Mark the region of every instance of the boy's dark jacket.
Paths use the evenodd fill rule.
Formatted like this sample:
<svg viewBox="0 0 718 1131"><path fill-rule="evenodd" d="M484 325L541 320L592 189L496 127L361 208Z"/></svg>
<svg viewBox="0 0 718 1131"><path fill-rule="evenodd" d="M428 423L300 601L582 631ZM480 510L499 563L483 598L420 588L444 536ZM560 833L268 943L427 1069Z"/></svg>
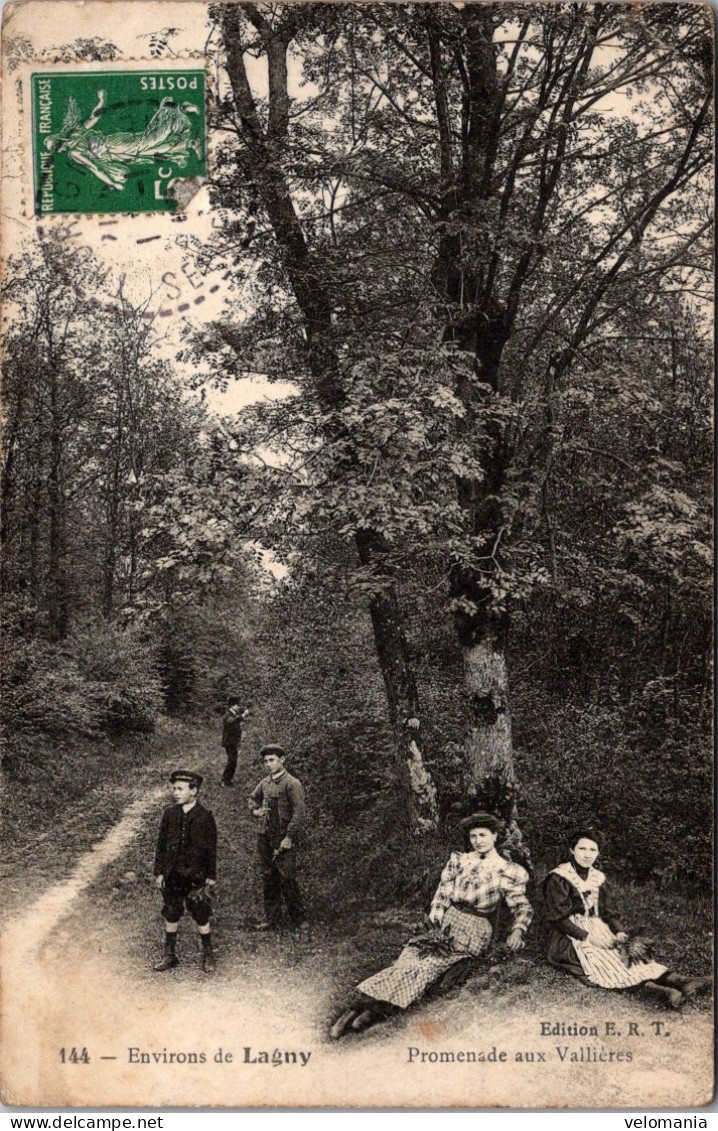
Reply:
<svg viewBox="0 0 718 1131"><path fill-rule="evenodd" d="M216 860L217 830L213 814L197 802L187 815L188 827L187 842L185 850L185 867L181 870L187 874L199 885L208 879L216 879ZM154 874L167 876L172 872L179 853L179 843L182 806L174 805L165 810L162 817L158 838L154 864Z"/></svg>

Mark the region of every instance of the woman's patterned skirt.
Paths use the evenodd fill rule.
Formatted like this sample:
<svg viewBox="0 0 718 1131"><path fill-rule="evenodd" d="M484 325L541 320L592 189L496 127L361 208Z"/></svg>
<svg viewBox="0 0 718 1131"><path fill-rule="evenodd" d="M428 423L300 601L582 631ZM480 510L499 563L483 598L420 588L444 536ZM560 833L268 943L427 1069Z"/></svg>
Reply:
<svg viewBox="0 0 718 1131"><path fill-rule="evenodd" d="M456 963L484 953L490 945L493 930L488 919L461 911L452 906L446 910L441 926L441 945L432 950L432 936L427 936L414 939L407 943L393 964L364 980L357 988L362 994L404 1009L423 995L425 991Z"/></svg>

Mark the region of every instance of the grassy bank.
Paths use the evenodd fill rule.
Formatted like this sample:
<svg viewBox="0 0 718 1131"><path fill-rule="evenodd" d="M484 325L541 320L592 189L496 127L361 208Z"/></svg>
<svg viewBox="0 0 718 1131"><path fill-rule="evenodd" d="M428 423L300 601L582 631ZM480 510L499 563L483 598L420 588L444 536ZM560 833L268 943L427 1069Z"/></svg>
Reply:
<svg viewBox="0 0 718 1131"><path fill-rule="evenodd" d="M153 734L91 742L80 738L71 744L41 744L19 753L2 769L3 855L1 874L5 906L10 908L63 876L72 866L77 856L108 831L147 783L157 784L169 763L177 765L177 754L191 736L206 744L205 728L161 717Z"/></svg>
<svg viewBox="0 0 718 1131"><path fill-rule="evenodd" d="M6 854L2 866L5 903L11 910L68 873L77 857L107 832L134 798L162 783L171 767L187 763L207 775L201 799L215 814L219 830L219 884L216 905L216 930L219 944L228 954L235 949L240 931L242 953L252 953L257 946L308 958L330 949L337 1003L356 981L392 959L408 936L418 931L448 852L461 846L451 827L427 840L405 842L388 809L361 813L340 824L327 820L310 782L306 782L309 818L302 858L302 879L312 931L306 940L256 939L250 928L262 915L260 883L255 860L256 826L246 809L245 798L263 773L251 740L241 752L235 790L218 787L223 760L215 727L164 718L152 736L52 752L4 773ZM152 862L159 815L168 798L158 802L130 849L95 882L88 896L114 923L128 967L147 970L160 935L159 904L152 877ZM674 969L709 970L712 951L710 900L643 885L614 881L615 898L630 926L642 925L658 942L657 952ZM522 978L526 961L535 969L540 966L545 931L540 880L554 861L541 861L529 892L537 916L520 961L491 976L498 987Z"/></svg>

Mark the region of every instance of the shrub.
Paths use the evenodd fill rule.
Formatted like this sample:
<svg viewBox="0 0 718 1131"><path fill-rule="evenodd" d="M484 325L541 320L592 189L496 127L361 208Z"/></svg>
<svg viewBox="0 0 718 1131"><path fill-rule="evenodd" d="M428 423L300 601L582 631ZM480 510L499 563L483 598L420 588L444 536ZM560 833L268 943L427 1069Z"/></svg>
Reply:
<svg viewBox="0 0 718 1131"><path fill-rule="evenodd" d="M127 731L148 732L153 731L155 718L161 707L162 691L152 644L139 630L131 628L121 630L111 623L99 619L86 622L74 629L65 645L76 659L79 672L85 680L96 711L100 728L107 732Z"/></svg>
<svg viewBox="0 0 718 1131"><path fill-rule="evenodd" d="M54 643L45 638L42 624L30 608L6 607L2 662L0 666L0 725L4 733L6 750L9 756L29 747L37 740L67 740L76 737L96 738L119 730L141 732L151 731L161 703L161 693L151 643L131 630L124 632L103 620L89 621L79 626L62 642Z"/></svg>
<svg viewBox="0 0 718 1131"><path fill-rule="evenodd" d="M562 704L547 709L539 723L523 730L521 746L517 748L517 768L523 785L522 822L533 845L540 846L542 856L555 862L564 857L568 835L577 822L587 820L604 832L607 842L602 858L612 871L638 881L653 880L663 885L676 884L693 888L702 887L711 873L712 790L711 785L712 749L696 724L665 720L660 732L629 705L593 701L584 705Z"/></svg>
<svg viewBox="0 0 718 1131"><path fill-rule="evenodd" d="M96 689L90 686L78 667L76 658L40 639L28 640L6 635L4 653L0 667L0 716L7 747L11 750L24 738L42 734L54 738L67 737L75 735L96 736L100 729L100 715L96 699Z"/></svg>

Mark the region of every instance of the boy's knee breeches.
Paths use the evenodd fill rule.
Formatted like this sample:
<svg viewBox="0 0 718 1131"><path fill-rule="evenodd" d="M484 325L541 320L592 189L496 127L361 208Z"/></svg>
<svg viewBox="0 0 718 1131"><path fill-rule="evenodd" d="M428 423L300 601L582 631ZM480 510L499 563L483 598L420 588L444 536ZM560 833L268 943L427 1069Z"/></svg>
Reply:
<svg viewBox="0 0 718 1131"><path fill-rule="evenodd" d="M198 926L206 926L211 916L211 906L208 900L204 900L197 906L187 903L187 895L199 886L197 882L185 877L170 874L166 879L163 893L164 899L162 914L167 923L178 923L186 909Z"/></svg>

